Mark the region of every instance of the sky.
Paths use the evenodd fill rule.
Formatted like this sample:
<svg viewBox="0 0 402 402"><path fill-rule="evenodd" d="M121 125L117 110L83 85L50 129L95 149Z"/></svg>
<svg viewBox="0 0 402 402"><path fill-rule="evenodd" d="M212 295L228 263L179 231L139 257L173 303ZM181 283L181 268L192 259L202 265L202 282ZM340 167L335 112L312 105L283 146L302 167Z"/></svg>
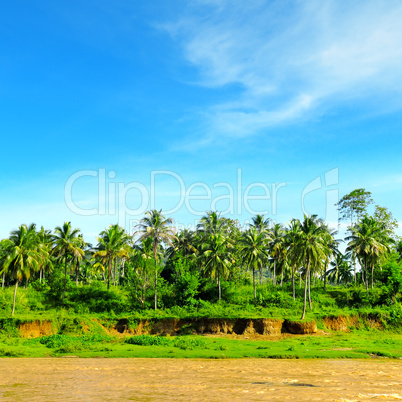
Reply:
<svg viewBox="0 0 402 402"><path fill-rule="evenodd" d="M92 0L46 1L18 1L0 4L0 124L1 145L0 172L0 238L6 237L22 223L35 223L50 229L69 221L83 232L87 241L96 242L97 234L111 224L118 223L131 232L147 210L156 208L173 217L178 228L191 227L209 210L217 210L245 225L257 212L283 224L307 214L317 214L334 227L337 223L336 201L357 187L370 191L376 204L387 207L402 224L402 25L402 2L393 0L340 2L329 0L290 1L162 0L146 2Z"/></svg>

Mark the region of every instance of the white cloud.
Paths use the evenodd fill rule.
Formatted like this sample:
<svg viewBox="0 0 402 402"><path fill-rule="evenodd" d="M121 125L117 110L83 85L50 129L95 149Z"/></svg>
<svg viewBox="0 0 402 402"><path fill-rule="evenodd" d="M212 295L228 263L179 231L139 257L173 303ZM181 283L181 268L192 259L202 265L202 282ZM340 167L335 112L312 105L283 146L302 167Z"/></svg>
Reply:
<svg viewBox="0 0 402 402"><path fill-rule="evenodd" d="M399 103L402 86L402 3L398 1L365 1L343 2L314 0L309 2L293 1L256 1L251 3L204 0L200 0L187 9L180 19L163 27L181 44L185 59L199 70L199 85L212 88L229 88L227 101L212 105L206 113L211 133L237 137L249 135L274 126L307 118L345 102L370 100L376 94L388 99L394 109L396 97Z"/></svg>

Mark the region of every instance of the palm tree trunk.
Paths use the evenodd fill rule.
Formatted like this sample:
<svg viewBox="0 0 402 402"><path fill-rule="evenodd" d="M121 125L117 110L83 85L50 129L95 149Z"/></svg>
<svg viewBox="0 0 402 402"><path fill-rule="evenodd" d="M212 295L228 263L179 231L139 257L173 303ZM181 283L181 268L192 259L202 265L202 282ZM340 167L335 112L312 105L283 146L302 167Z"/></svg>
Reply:
<svg viewBox="0 0 402 402"><path fill-rule="evenodd" d="M323 283L324 281L323 289L326 290L326 285L327 273L326 275L327 269L327 263L324 268L324 274Z"/></svg>
<svg viewBox="0 0 402 402"><path fill-rule="evenodd" d="M110 288L110 279L112 271L112 259L110 255L109 254L108 261L108 269L107 286L108 291Z"/></svg>
<svg viewBox="0 0 402 402"><path fill-rule="evenodd" d="M281 281L280 286L283 287L283 265L285 264L282 264L281 271Z"/></svg>
<svg viewBox="0 0 402 402"><path fill-rule="evenodd" d="M155 242L154 247L154 253L155 271L155 278L154 283L155 289L154 300L155 304L154 305L154 309L157 310L157 302L158 298L157 293L157 274L158 276L157 267L157 245Z"/></svg>
<svg viewBox="0 0 402 402"><path fill-rule="evenodd" d="M219 294L218 298L219 296L219 302L221 299L221 286L219 272L218 270L218 290Z"/></svg>
<svg viewBox="0 0 402 402"><path fill-rule="evenodd" d="M295 300L295 268L296 267L292 266L292 280L293 296L293 300Z"/></svg>
<svg viewBox="0 0 402 402"><path fill-rule="evenodd" d="M373 285L374 271L374 262L371 267L371 289L373 289Z"/></svg>
<svg viewBox="0 0 402 402"><path fill-rule="evenodd" d="M79 263L77 260L76 271L76 287L78 287L78 283L79 271Z"/></svg>
<svg viewBox="0 0 402 402"><path fill-rule="evenodd" d="M311 273L309 269L308 276L308 290L309 306L310 310L312 310L311 293Z"/></svg>
<svg viewBox="0 0 402 402"><path fill-rule="evenodd" d="M260 266L259 271L259 282L261 286L262 284L262 266Z"/></svg>
<svg viewBox="0 0 402 402"><path fill-rule="evenodd" d="M113 286L116 286L116 258L114 259L113 268Z"/></svg>
<svg viewBox="0 0 402 402"><path fill-rule="evenodd" d="M276 259L274 259L274 263L273 276L273 285L276 286Z"/></svg>
<svg viewBox="0 0 402 402"><path fill-rule="evenodd" d="M303 311L301 319L304 319L305 317L306 310L307 296L307 285L308 279L307 279L309 275L309 263L308 261L307 268L307 269L305 277L305 281L304 298Z"/></svg>
<svg viewBox="0 0 402 402"><path fill-rule="evenodd" d="M18 284L19 280L17 279L16 281L13 300L12 316L13 316L15 311L16 297Z"/></svg>
<svg viewBox="0 0 402 402"><path fill-rule="evenodd" d="M40 278L40 283L42 283L42 266L40 269L40 277L39 280Z"/></svg>
<svg viewBox="0 0 402 402"><path fill-rule="evenodd" d="M364 266L365 265L364 269L365 277L365 282L366 290L368 293L368 275L367 262L367 258L365 255L365 262Z"/></svg>
<svg viewBox="0 0 402 402"><path fill-rule="evenodd" d="M255 276L255 268L253 265L253 281L254 297L254 304L256 304L256 291Z"/></svg>
<svg viewBox="0 0 402 402"><path fill-rule="evenodd" d="M64 301L66 288L67 272L67 254L65 257L65 270L64 287L63 292L62 301Z"/></svg>

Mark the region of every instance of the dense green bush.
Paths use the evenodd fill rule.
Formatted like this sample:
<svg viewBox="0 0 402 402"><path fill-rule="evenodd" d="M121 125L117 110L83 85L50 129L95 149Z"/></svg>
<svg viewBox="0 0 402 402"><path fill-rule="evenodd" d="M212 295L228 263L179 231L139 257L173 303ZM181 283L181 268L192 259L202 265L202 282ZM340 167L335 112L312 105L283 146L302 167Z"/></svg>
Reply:
<svg viewBox="0 0 402 402"><path fill-rule="evenodd" d="M130 306L128 305L127 298L123 296L123 293L115 289L108 289L103 283L95 282L91 284L72 288L67 295L65 303L68 306L72 308L77 312L82 313L88 312L92 313L109 312L121 313L130 310Z"/></svg>
<svg viewBox="0 0 402 402"><path fill-rule="evenodd" d="M206 348L207 346L206 342L202 340L198 339L187 338L181 337L175 337L174 339L170 339L165 337L159 336L143 335L138 336L134 336L127 339L126 343L134 345L143 346L170 346L179 348L185 350L191 350L195 348Z"/></svg>

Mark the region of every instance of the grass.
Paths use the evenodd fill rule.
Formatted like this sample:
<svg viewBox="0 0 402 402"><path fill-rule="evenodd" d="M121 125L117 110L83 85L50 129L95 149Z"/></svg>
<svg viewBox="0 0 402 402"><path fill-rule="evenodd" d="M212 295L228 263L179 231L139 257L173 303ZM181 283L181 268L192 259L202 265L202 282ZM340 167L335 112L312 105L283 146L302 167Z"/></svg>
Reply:
<svg viewBox="0 0 402 402"><path fill-rule="evenodd" d="M91 357L116 357L125 358L129 357L156 358L210 358L214 359L231 358L270 358L293 359L305 358L309 359L324 358L402 358L402 335L383 331L356 331L349 333L332 333L321 336L294 336L279 340L233 339L226 337L200 336L169 337L151 336L118 337L105 335L94 335L80 336L58 335L30 339L1 337L0 342L0 357L57 357L69 355L86 358Z"/></svg>

